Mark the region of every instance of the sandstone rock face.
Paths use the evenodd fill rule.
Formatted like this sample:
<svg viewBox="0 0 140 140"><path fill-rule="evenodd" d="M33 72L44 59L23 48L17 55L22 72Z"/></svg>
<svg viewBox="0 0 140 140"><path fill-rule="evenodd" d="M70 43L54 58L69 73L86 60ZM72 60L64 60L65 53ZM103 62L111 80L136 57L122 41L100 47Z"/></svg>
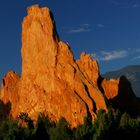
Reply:
<svg viewBox="0 0 140 140"><path fill-rule="evenodd" d="M89 113L92 117L94 119L96 111L101 108L106 109L106 104L103 96L101 92L85 77L83 73L79 68L77 64L74 59L73 55L68 44L67 44L60 40L55 27L55 23L52 14L48 8L40 8L37 6L33 6L28 9L28 15L24 19L22 27L22 68L21 83L19 91L20 96L19 103L19 110L23 112L28 112L31 118L35 119L40 111L46 114L52 119L57 121L61 116L65 117L72 126L73 127L83 123L83 118ZM88 64L88 59L86 60L80 60L83 61ZM97 69L97 75L99 72L97 67Z"/></svg>
<svg viewBox="0 0 140 140"><path fill-rule="evenodd" d="M94 86L98 87L97 82L98 84L99 72L99 68L98 64L96 60L92 60L92 56L90 54L86 55L85 53L82 53L80 58L81 59L77 60L77 63L80 69L84 75L87 80L91 83L95 85Z"/></svg>
<svg viewBox="0 0 140 140"><path fill-rule="evenodd" d="M117 80L113 79L109 80L104 79L102 82L102 85L101 85L104 91L105 95L106 96L108 100L115 98L118 94L119 90L119 79Z"/></svg>
<svg viewBox="0 0 140 140"><path fill-rule="evenodd" d="M24 112L28 113L32 120L36 120L39 113L43 113L48 116L51 120L58 121L61 117L65 117L71 126L71 127L75 127L83 123L85 116L90 115L94 121L94 119L98 110L101 109L107 110L106 100L105 102L105 95L108 100L113 98L118 95L118 85L119 81L109 81L101 79L99 71L99 67L97 61L92 59L91 55L84 54L83 52L79 60L75 61L74 57L69 45L60 40L59 36L56 30L55 23L54 19L52 14L48 8L41 8L35 5L28 8L28 15L24 18L22 26L22 71L21 78L14 73L10 72L4 77L1 92L1 99L5 104L10 101L11 105L11 109L10 113L15 119L19 114L20 112Z"/></svg>
<svg viewBox="0 0 140 140"><path fill-rule="evenodd" d="M19 102L18 90L18 86L20 78L15 72L11 71L9 71L4 77L2 81L2 84L1 88L2 86L1 90L0 99L2 101L3 105L9 104L10 105L9 108L10 106L10 111L9 113L14 116L15 115L14 111L15 112L17 106L18 100Z"/></svg>

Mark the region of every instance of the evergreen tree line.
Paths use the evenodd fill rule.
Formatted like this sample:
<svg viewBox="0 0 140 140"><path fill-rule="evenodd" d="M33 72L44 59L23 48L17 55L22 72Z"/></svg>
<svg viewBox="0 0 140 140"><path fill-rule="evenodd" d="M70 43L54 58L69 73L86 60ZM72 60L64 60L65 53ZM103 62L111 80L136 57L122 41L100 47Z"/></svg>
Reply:
<svg viewBox="0 0 140 140"><path fill-rule="evenodd" d="M125 113L122 113L118 110L114 111L113 109L109 109L107 113L103 110L99 110L96 118L93 124L92 121L90 117L89 116L85 117L84 122L84 124L73 129L70 128L67 122L64 118L61 118L58 123L55 123L51 121L46 117L43 115L39 115L38 117L37 124L33 126L33 122L28 116L28 114L24 113L20 114L19 118L26 123L28 127L21 127L16 120L8 119L4 119L0 121L0 140L119 140L125 139L130 140L139 140L140 138L140 118L131 118L129 114Z"/></svg>

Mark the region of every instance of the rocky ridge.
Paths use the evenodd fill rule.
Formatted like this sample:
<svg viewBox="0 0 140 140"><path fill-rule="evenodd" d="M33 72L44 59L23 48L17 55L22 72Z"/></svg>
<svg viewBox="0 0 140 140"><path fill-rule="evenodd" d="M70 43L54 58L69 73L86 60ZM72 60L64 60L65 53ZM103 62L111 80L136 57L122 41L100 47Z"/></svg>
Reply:
<svg viewBox="0 0 140 140"><path fill-rule="evenodd" d="M52 14L50 10L46 7L41 8L37 5L34 5L28 8L28 15L24 19L22 25L22 47L21 51L22 55L22 72L20 77L14 72L8 72L3 79L0 97L0 100L6 105L9 101L11 105L9 115L13 117L13 118L17 118L20 112L26 112L32 120L36 120L39 113L43 113L49 117L52 121L58 121L60 117L64 117L73 128L83 123L85 116L90 115L93 121L95 120L96 114L99 109L103 109L107 111L107 105L111 102L115 102L115 105L120 103L114 101L120 94L124 94L119 90L120 79L116 80L108 80L104 79L100 76L99 67L97 61L92 59L91 55L84 53L82 53L79 60L75 61L74 57L69 45L65 42L61 41L56 29L55 22ZM127 88L127 82L126 85Z"/></svg>

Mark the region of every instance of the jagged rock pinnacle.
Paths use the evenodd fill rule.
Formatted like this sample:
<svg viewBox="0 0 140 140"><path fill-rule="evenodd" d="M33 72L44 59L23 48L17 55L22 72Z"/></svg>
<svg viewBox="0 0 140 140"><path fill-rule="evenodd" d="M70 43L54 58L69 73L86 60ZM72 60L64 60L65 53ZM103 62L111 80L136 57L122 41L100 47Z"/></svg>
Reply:
<svg viewBox="0 0 140 140"><path fill-rule="evenodd" d="M41 8L37 5L34 5L28 8L28 15L24 18L22 26L22 50L21 48L22 56L22 73L20 78L14 73L10 73L4 78L4 82L2 86L1 95L1 101L6 102L4 103L11 102L11 108L10 115L16 118L20 112L24 112L28 113L32 120L36 120L40 112L48 116L51 120L58 121L62 117L66 118L71 127L75 127L83 123L85 116L90 115L94 121L96 114L99 109L107 110L105 95L109 99L111 98L112 94L107 91L115 91L112 97L117 96L119 90L108 90L113 87L110 87L109 81L105 81L101 84L102 80L100 75L99 68L97 61L92 59L91 55L88 55L84 53L81 56L79 60L75 61L73 54L68 44L60 40L59 36L56 30L55 22L53 16L51 12L48 8ZM115 84L115 88L117 88L116 83L118 84L118 82L112 82ZM108 93L103 94L103 90Z"/></svg>

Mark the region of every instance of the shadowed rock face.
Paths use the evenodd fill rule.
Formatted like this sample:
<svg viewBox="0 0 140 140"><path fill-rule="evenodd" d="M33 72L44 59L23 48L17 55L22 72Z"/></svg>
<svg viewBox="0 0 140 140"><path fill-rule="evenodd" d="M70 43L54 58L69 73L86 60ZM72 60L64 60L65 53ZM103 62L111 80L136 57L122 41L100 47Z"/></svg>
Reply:
<svg viewBox="0 0 140 140"><path fill-rule="evenodd" d="M11 110L10 115L16 118L20 112L27 112L31 118L31 119L36 120L39 112L46 114L51 120L58 121L60 117L65 117L72 127L82 124L85 116L90 115L93 121L98 110L103 109L107 110L106 100L105 102L105 95L108 100L113 98L118 95L118 85L119 81L115 81L114 89L111 87L112 81L105 81L105 83L103 78L98 82L101 77L99 73L99 68L96 60L92 60L91 56L84 53L81 56L79 60L75 61L69 45L60 40L59 36L56 30L55 23L52 14L48 8L41 8L35 5L28 8L28 15L24 18L22 26L22 71L21 78L14 73L10 72L8 73L3 82L1 93L1 100L7 103L9 100L11 104ZM112 91L116 93L111 94Z"/></svg>

